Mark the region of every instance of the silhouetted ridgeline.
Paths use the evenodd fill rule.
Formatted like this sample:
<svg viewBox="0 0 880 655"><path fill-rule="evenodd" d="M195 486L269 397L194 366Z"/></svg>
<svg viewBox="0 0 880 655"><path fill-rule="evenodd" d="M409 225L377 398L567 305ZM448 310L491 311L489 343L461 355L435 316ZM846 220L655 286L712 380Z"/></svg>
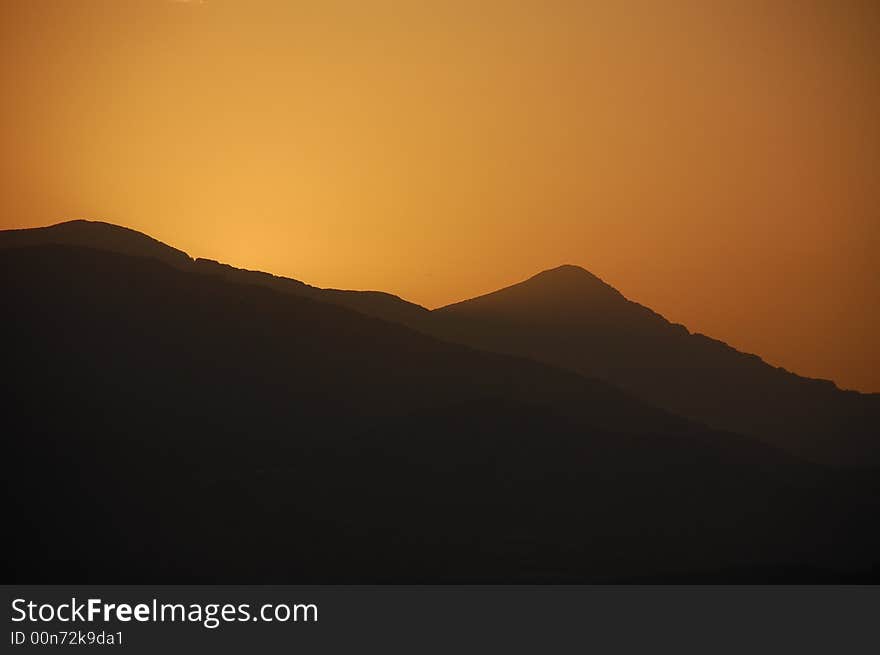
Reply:
<svg viewBox="0 0 880 655"><path fill-rule="evenodd" d="M769 365L756 356L742 353L719 341L692 333L631 300L580 267L566 266L544 272L524 282L487 295L432 311L385 293L320 289L292 279L238 269L205 259L191 260L187 255L136 232L104 223L75 221L47 228L0 232L0 246L47 243L81 245L156 258L183 269L217 274L234 281L262 285L281 291L348 307L367 315L401 323L437 337L486 350L523 356L607 381L649 403L716 428L756 436L773 445L818 462L865 467L880 466L877 436L880 423L880 395L838 390L831 382L805 378Z"/></svg>
<svg viewBox="0 0 880 655"><path fill-rule="evenodd" d="M0 248L19 247L52 244L78 246L110 251L122 254L153 258L171 265L186 268L193 260L184 252L171 247L153 238L131 229L102 222L81 220L75 220L41 228L21 229L0 231Z"/></svg>
<svg viewBox="0 0 880 655"><path fill-rule="evenodd" d="M481 297L433 311L438 330L448 338L482 348L530 357L606 380L655 405L715 427L759 437L769 443L817 461L844 465L877 466L880 461L880 395L840 390L830 381L805 378L769 365L756 356L740 352L720 341L689 332L684 326L673 324L644 306L630 301L614 289L580 267L565 266L541 273L524 282Z"/></svg>
<svg viewBox="0 0 880 655"><path fill-rule="evenodd" d="M875 476L808 463L747 437L711 430L649 406L608 384L526 359L474 350L328 303L199 272L190 264L60 245L0 249L0 281L6 317L0 348L3 375L4 456L11 534L6 579L11 582L354 582L703 580L708 581L868 581L876 578L880 537L877 533L878 487Z"/></svg>

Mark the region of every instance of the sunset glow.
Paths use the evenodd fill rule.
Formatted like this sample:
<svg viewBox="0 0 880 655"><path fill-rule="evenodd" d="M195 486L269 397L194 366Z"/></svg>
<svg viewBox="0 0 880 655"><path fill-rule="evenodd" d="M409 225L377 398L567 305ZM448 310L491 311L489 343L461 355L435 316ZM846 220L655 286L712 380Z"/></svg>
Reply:
<svg viewBox="0 0 880 655"><path fill-rule="evenodd" d="M46 225L74 218L102 220L136 229L192 254L330 287L382 289L432 308L492 290L565 262L585 267L631 298L679 322L804 375L829 378L846 388L880 392L880 279L876 258L880 248L880 8L871 1L574 2L565 0L460 2L185 0L12 0L0 7L0 76L3 86L0 229Z"/></svg>

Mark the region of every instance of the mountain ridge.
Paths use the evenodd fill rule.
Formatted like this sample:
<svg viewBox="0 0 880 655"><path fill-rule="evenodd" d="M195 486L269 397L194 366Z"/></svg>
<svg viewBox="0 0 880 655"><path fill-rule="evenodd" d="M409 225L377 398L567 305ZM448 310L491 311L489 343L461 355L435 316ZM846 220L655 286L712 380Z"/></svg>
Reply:
<svg viewBox="0 0 880 655"><path fill-rule="evenodd" d="M135 256L154 258L181 269L219 275L223 277L276 288L289 293L315 298L332 299L333 303L352 308L368 315L392 317L396 320L409 319L428 310L388 292L368 290L364 291L324 288L308 284L297 279L265 272L240 268L208 258L196 257L136 230L104 221L76 219L44 227L0 230L0 248L5 248L49 244L80 246Z"/></svg>
<svg viewBox="0 0 880 655"><path fill-rule="evenodd" d="M810 459L849 466L872 466L880 464L876 435L880 421L880 395L841 389L832 381L804 377L767 363L756 354L743 352L718 339L694 332L631 300L597 276L579 266L567 264L542 271L526 280L483 295L431 310L383 292L324 289L294 279L241 269L202 258L194 258L143 234L143 256L156 257L182 269L215 275L234 281L268 287L293 295L346 307L365 315L398 323L428 335L481 350L523 357L607 382L652 405L712 427L758 437L769 443ZM0 232L0 248L67 237L75 246L91 241L87 233L109 231L126 239L90 238L94 247L131 254L136 232L110 224L79 222L30 231Z"/></svg>
<svg viewBox="0 0 880 655"><path fill-rule="evenodd" d="M443 313L471 303L497 297L505 293L522 289L532 285L542 290L534 283L542 283L549 280L551 284L564 275L571 280L576 276L600 285L606 289L609 297L625 301L629 304L662 321L673 328L682 330L689 335L710 341L730 349L745 357L755 359L766 365L782 372L788 373L802 379L832 385L836 390L870 396L880 396L879 392L871 392L841 387L836 381L826 378L807 376L795 372L785 367L772 364L758 354L743 350L723 340L698 331L691 331L686 325L672 321L660 313L643 304L629 298L612 285L582 266L573 264L563 264L540 272L520 282L514 283L497 290L435 308L432 312Z"/></svg>
<svg viewBox="0 0 880 655"><path fill-rule="evenodd" d="M138 256L152 257L173 265L185 266L193 261L192 257L183 251L173 247L139 231L108 222L83 219L75 219L43 227L6 230L0 231L0 247L16 247L54 243L61 245L78 245Z"/></svg>
<svg viewBox="0 0 880 655"><path fill-rule="evenodd" d="M7 564L9 579L52 582L172 581L177 582L596 582L716 571L707 582L765 581L792 574L795 581L872 579L880 541L873 518L878 490L875 477L807 462L755 438L717 431L658 409L602 381L528 359L474 349L342 307L267 287L179 268L161 261L84 247L53 244L0 250L0 285L5 308L16 320L3 322L1 396L7 429L2 442L12 500L9 519L18 529Z"/></svg>
<svg viewBox="0 0 880 655"><path fill-rule="evenodd" d="M43 227L0 230L0 248L46 243L80 245L140 256L153 257L176 265L193 265L202 272L224 274L239 274L250 277L254 283L288 288L283 290L319 298L322 292L338 295L337 301L348 294L362 294L401 303L416 311L410 315L426 313L441 313L464 304L490 297L534 283L560 277L587 279L608 291L612 295L640 307L673 326L687 331L690 335L707 339L732 349L746 357L756 358L769 366L804 379L830 384L840 391L880 397L880 393L842 388L834 380L804 376L781 366L774 366L755 353L741 350L722 340L700 332L692 332L682 324L671 321L652 309L628 298L615 287L584 267L576 264L567 263L545 269L523 280L490 292L430 309L391 293L378 290L342 289L313 285L297 279L264 271L242 268L209 258L193 256L137 230L105 221L85 219L73 219ZM125 249L110 240L94 238L101 234L91 227L130 235L132 244L139 239L157 248ZM67 228L84 228L89 231L67 232ZM156 256L164 250L169 256Z"/></svg>

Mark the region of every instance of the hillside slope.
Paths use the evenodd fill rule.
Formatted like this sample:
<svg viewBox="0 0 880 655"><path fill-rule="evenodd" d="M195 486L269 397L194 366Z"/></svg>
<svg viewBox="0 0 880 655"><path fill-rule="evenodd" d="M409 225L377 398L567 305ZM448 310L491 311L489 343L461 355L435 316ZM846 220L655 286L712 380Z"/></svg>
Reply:
<svg viewBox="0 0 880 655"><path fill-rule="evenodd" d="M0 343L8 519L15 527L6 579L51 582L296 582L591 581L704 578L711 581L872 580L880 544L876 535L877 489L873 478L835 472L799 461L749 438L711 431L648 406L601 382L514 357L479 352L339 307L176 268L155 260L71 247L51 246L0 251L0 288L8 317Z"/></svg>
<svg viewBox="0 0 880 655"><path fill-rule="evenodd" d="M537 275L521 283L490 294L435 310L434 334L485 349L514 354L564 367L608 381L659 407L721 429L753 435L796 454L829 463L868 467L880 465L880 395L841 390L829 381L809 379L769 365L755 355L743 353L718 340L689 332L684 326L673 324L649 309L626 299L621 293L581 267L563 266Z"/></svg>
<svg viewBox="0 0 880 655"><path fill-rule="evenodd" d="M769 365L755 355L740 352L720 341L695 333L624 297L620 292L580 267L564 266L544 272L512 287L432 311L383 292L321 289L290 278L239 269L210 260L195 258L132 230L100 222L74 221L46 228L0 232L0 248L45 244L85 245L102 250L154 258L181 269L215 275L233 282L255 285L352 309L362 314L405 325L435 337L485 350L525 357L606 381L656 407L722 430L752 435L801 457L839 466L870 468L880 466L880 395L841 390L829 381L809 379Z"/></svg>

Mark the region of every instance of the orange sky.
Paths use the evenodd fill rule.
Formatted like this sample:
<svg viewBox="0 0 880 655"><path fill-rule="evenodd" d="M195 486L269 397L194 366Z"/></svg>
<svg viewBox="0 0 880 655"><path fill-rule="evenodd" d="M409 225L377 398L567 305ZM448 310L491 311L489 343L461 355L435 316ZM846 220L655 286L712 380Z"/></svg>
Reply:
<svg viewBox="0 0 880 655"><path fill-rule="evenodd" d="M561 263L578 263L667 317L806 375L831 378L844 387L880 392L880 10L874 0L732 0L668 2L508 1L234 0L1 0L0 5L0 78L3 83L0 228L43 225L71 218L101 219L138 229L191 253L328 286L384 289L432 307L495 289Z"/></svg>

